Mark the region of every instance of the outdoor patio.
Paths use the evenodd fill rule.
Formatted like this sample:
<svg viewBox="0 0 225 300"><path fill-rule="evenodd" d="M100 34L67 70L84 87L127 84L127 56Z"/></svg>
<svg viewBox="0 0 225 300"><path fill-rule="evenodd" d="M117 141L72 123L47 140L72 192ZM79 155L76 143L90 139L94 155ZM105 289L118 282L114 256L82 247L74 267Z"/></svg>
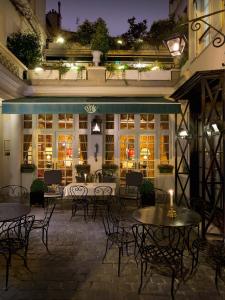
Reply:
<svg viewBox="0 0 225 300"><path fill-rule="evenodd" d="M52 254L48 254L44 246L41 241L41 232L37 231L32 231L30 237L30 243L28 255L28 264L30 272L24 267L21 259L14 257L10 271L9 286L8 292L4 290L5 271L4 258L1 259L1 270L0 268L1 288L0 299L34 300L41 299L57 300L106 299L110 300L119 299L170 299L170 278L154 274L152 278L146 277L144 282L149 281L144 285L141 296L137 293L140 277L140 272L132 256L129 257L125 256L122 259L121 278L117 276L117 270L118 248L112 248L109 252L104 263L102 265L102 259L104 252L106 239L103 226L100 218L96 218L95 223L90 219L86 223L82 217L76 215L70 222L71 212L69 206L64 203L63 207L58 204L51 220L49 232L49 249ZM225 295L225 287L223 282L219 281L220 291L220 296L215 288L214 279L214 271L208 267L201 265L196 275L185 283L187 284L182 284L176 294L175 299L224 299ZM38 217L42 213L42 208L37 207L33 207L31 213Z"/></svg>

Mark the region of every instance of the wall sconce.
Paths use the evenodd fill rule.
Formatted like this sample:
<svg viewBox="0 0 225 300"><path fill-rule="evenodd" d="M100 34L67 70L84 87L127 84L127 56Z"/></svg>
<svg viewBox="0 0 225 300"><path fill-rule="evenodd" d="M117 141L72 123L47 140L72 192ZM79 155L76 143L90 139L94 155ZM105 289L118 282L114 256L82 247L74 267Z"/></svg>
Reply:
<svg viewBox="0 0 225 300"><path fill-rule="evenodd" d="M180 128L177 133L177 138L184 139L189 140L187 139L192 139L192 135L191 134L187 129L181 128Z"/></svg>
<svg viewBox="0 0 225 300"><path fill-rule="evenodd" d="M92 120L91 125L91 134L102 134L102 120L98 117L96 117Z"/></svg>
<svg viewBox="0 0 225 300"><path fill-rule="evenodd" d="M185 36L181 34L178 34L170 38L163 41L166 46L168 49L172 57L173 56L178 56L182 54L184 50L185 46L187 42L186 38Z"/></svg>

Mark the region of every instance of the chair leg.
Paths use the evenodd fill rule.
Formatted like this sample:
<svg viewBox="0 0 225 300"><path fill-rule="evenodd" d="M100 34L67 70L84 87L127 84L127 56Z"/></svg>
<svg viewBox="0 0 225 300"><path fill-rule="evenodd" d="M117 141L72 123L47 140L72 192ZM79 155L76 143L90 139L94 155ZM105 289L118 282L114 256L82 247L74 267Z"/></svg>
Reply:
<svg viewBox="0 0 225 300"><path fill-rule="evenodd" d="M105 252L103 258L102 259L102 263L103 263L107 253L108 249L108 244L109 240L107 238Z"/></svg>
<svg viewBox="0 0 225 300"><path fill-rule="evenodd" d="M120 275L120 271L121 259L122 249L123 251L122 247L119 247L119 251L118 262L118 278Z"/></svg>
<svg viewBox="0 0 225 300"><path fill-rule="evenodd" d="M9 271L11 263L11 255L10 253L8 257L4 257L6 258L6 277L5 286L5 290L8 290L8 285L9 275Z"/></svg>
<svg viewBox="0 0 225 300"><path fill-rule="evenodd" d="M43 227L42 230L42 241L46 248L49 253L48 244L48 226L47 228Z"/></svg>
<svg viewBox="0 0 225 300"><path fill-rule="evenodd" d="M143 281L143 263L141 260L141 279L138 291L138 294L142 293L141 292Z"/></svg>
<svg viewBox="0 0 225 300"><path fill-rule="evenodd" d="M175 277L175 273L176 272L172 271L172 275L171 286L171 296L172 300L174 300L174 287Z"/></svg>

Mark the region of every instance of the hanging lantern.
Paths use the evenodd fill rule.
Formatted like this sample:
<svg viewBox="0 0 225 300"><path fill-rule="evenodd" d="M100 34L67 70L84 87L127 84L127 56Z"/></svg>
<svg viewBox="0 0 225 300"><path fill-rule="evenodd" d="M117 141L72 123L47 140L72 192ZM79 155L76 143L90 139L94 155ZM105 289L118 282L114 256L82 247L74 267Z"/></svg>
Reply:
<svg viewBox="0 0 225 300"><path fill-rule="evenodd" d="M101 134L102 132L102 120L98 117L96 117L92 120L91 125L91 134Z"/></svg>
<svg viewBox="0 0 225 300"><path fill-rule="evenodd" d="M173 56L178 56L182 54L184 50L186 43L186 38L185 36L181 34L181 35L178 34L168 39L163 41L164 43L167 47L172 57Z"/></svg>

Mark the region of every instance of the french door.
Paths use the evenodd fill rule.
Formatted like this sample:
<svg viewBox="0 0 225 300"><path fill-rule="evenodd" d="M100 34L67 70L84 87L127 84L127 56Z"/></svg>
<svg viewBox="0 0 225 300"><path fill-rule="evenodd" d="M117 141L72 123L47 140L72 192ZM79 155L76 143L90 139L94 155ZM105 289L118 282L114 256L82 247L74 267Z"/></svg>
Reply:
<svg viewBox="0 0 225 300"><path fill-rule="evenodd" d="M37 162L38 170L38 178L44 178L44 174L45 170L58 169L62 171L62 184L67 184L73 181L73 133L56 132L57 133L42 134L38 134L38 147L37 154L38 164Z"/></svg>

